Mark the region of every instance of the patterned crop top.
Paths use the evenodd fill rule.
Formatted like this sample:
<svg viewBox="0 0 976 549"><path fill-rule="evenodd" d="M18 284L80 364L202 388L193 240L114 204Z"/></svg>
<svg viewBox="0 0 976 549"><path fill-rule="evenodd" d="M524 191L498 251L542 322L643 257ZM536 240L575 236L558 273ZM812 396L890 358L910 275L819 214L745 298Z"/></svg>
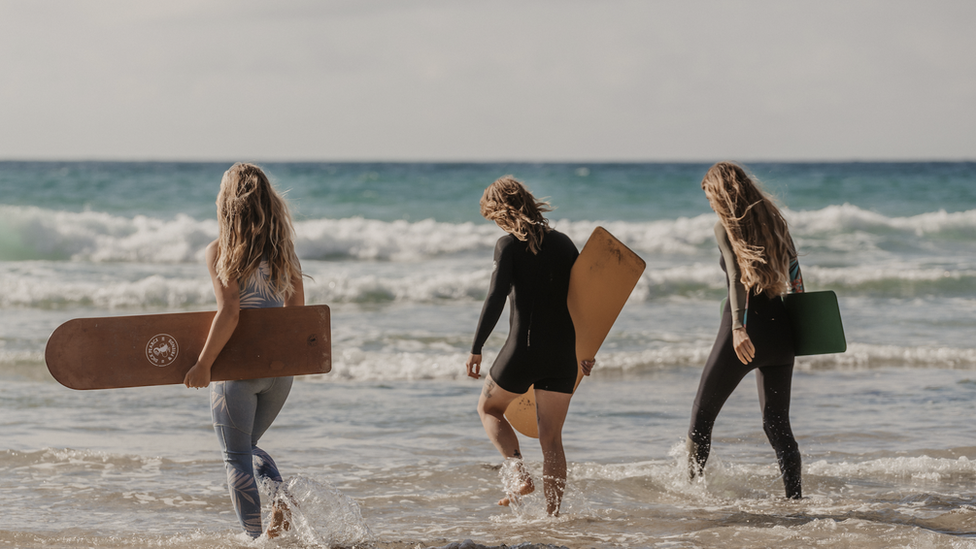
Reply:
<svg viewBox="0 0 976 549"><path fill-rule="evenodd" d="M248 280L244 283L240 283L240 309L248 309L282 307L284 304L284 299L275 293L270 283L271 268L267 261L262 260L257 268Z"/></svg>

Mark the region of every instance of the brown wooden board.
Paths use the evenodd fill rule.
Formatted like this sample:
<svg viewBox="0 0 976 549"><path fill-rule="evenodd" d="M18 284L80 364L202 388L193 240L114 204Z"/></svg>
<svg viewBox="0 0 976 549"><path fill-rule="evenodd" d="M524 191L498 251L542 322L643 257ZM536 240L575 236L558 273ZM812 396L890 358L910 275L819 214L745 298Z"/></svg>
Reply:
<svg viewBox="0 0 976 549"><path fill-rule="evenodd" d="M591 235L572 268L567 301L576 332L576 349L577 361L593 359L641 276L646 265L643 260L602 227L597 227ZM511 403L504 414L516 430L527 436L538 438L534 389L530 388L528 392ZM576 383L577 388L584 376L580 369Z"/></svg>
<svg viewBox="0 0 976 549"><path fill-rule="evenodd" d="M215 311L74 319L59 326L48 340L44 357L50 372L61 384L74 389L106 389L183 383L185 374L195 362L207 338ZM331 369L330 309L325 305L240 310L238 327L213 364L212 381L329 373Z"/></svg>

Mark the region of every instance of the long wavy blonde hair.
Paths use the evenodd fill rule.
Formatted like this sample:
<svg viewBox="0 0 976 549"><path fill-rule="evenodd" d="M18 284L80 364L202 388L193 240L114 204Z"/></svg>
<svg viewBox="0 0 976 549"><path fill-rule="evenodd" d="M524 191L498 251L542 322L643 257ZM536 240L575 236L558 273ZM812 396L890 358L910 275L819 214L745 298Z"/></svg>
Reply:
<svg viewBox="0 0 976 549"><path fill-rule="evenodd" d="M770 196L763 192L757 181L740 166L730 162L719 162L711 167L703 178L702 187L725 229L737 258L742 284L749 290L755 288L771 297L787 293L789 273L789 263L795 252L786 221Z"/></svg>
<svg viewBox="0 0 976 549"><path fill-rule="evenodd" d="M485 190L480 202L481 216L497 223L501 228L517 237L520 241L528 242L529 249L534 255L539 253L544 236L552 230L547 220L542 214L551 210L547 202L537 200L523 184L509 174L498 179Z"/></svg>
<svg viewBox="0 0 976 549"><path fill-rule="evenodd" d="M236 162L223 176L217 200L219 231L216 264L216 271L221 282L226 285L231 280L245 281L254 273L263 258L270 266L270 285L279 297L286 298L295 292L294 282L302 276L294 249L292 221L287 205L282 196L274 189L265 173L256 165Z"/></svg>

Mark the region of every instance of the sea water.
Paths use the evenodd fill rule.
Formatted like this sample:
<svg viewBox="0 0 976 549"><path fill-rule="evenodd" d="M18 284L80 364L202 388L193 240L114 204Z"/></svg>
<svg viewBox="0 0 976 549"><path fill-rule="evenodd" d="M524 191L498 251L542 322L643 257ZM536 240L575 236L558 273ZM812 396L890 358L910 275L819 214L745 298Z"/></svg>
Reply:
<svg viewBox="0 0 976 549"><path fill-rule="evenodd" d="M687 480L683 442L700 373L715 336L724 284L712 231L715 219L699 186L706 164L264 164L292 207L308 302L331 305L334 367L330 375L298 377L288 403L260 444L277 459L295 503L292 529L279 540L245 539L232 512L206 393L175 386L95 391L68 390L52 379L42 361L47 337L68 318L214 309L213 293L202 251L217 234L214 202L225 163L0 162L0 547L488 547L504 545L588 547L973 547L976 539L976 163L755 164L748 166L778 198L793 229L808 290L832 289L839 296L849 347L843 354L798 358L790 414L803 457L804 500L786 502L773 452L764 438L753 375L747 376L724 408L714 430L714 447L703 481ZM479 216L478 202L485 185L511 173L556 207L547 217L581 248L595 226L604 226L645 259L648 266L598 356L598 366L575 394L563 432L570 472L561 516L546 518L541 493L529 495L518 509L500 508L502 459L488 441L474 409L482 383L465 377L463 368L488 283L493 245L503 232ZM541 453L535 440L522 438L529 471L541 475ZM488 365L507 335L504 318L485 345Z"/></svg>

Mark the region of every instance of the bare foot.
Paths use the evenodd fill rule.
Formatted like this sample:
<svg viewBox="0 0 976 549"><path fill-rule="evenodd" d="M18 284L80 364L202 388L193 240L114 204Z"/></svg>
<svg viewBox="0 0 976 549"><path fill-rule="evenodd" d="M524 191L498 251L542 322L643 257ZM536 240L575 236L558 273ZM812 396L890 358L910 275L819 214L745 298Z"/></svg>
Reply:
<svg viewBox="0 0 976 549"><path fill-rule="evenodd" d="M522 482L517 492L514 496L516 500L521 496L527 495L535 491L535 487L531 478L523 470L524 476ZM498 501L498 505L503 506L511 506L511 496L505 497Z"/></svg>
<svg viewBox="0 0 976 549"><path fill-rule="evenodd" d="M288 531L290 528L290 517L291 513L289 508L284 502L279 500L272 504L272 510L270 522L266 533L268 538L271 539L279 537L283 531Z"/></svg>

